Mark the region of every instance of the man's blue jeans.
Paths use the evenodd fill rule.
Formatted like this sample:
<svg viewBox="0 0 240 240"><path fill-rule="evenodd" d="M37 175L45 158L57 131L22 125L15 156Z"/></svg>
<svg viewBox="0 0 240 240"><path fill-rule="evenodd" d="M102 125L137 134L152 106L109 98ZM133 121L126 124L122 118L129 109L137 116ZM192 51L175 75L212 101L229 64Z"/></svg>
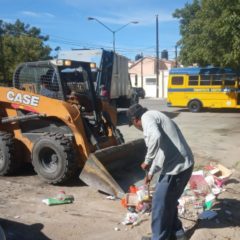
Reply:
<svg viewBox="0 0 240 240"><path fill-rule="evenodd" d="M177 215L178 213L177 208L178 204L178 200L182 194L191 176L192 171L194 167L190 167L190 168L182 172L177 175L160 175L153 198L152 207L152 240L167 240L171 235L176 233L182 230L182 224Z"/></svg>

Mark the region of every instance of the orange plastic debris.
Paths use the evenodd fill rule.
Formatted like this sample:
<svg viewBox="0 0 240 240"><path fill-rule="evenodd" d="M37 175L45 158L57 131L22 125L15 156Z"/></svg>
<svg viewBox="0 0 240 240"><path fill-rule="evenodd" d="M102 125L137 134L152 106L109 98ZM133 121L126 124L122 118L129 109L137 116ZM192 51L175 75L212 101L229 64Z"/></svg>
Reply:
<svg viewBox="0 0 240 240"><path fill-rule="evenodd" d="M135 185L131 185L129 188L129 192L131 193L135 193L139 190L138 189Z"/></svg>
<svg viewBox="0 0 240 240"><path fill-rule="evenodd" d="M121 205L126 208L127 206L127 201L125 197L121 199Z"/></svg>

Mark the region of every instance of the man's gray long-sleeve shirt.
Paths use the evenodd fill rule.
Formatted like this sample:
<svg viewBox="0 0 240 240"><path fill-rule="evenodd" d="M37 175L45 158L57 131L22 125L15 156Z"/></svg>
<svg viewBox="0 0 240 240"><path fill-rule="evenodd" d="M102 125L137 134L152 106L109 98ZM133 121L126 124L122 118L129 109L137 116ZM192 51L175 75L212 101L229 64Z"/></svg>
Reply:
<svg viewBox="0 0 240 240"><path fill-rule="evenodd" d="M142 114L141 120L143 129L144 139L147 147L147 151L144 163L152 165L148 174L152 175L157 171L161 169L161 174L175 175L189 168L194 164L194 160L192 152L181 132L177 125L169 118L164 114L158 111L150 110Z"/></svg>

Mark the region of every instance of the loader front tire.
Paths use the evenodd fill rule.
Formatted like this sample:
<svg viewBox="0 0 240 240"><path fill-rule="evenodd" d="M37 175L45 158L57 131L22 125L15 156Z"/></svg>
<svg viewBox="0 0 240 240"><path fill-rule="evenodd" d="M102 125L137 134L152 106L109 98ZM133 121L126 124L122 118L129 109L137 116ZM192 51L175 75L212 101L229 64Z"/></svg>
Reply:
<svg viewBox="0 0 240 240"><path fill-rule="evenodd" d="M57 184L66 182L69 178L73 176L75 171L77 170L76 165L74 150L71 140L66 137L61 133L47 133L36 141L33 147L32 154L32 163L37 174L45 181L52 184Z"/></svg>
<svg viewBox="0 0 240 240"><path fill-rule="evenodd" d="M9 133L0 131L0 176L8 175L9 174L13 173L16 168L16 165L14 161L14 145L13 136Z"/></svg>

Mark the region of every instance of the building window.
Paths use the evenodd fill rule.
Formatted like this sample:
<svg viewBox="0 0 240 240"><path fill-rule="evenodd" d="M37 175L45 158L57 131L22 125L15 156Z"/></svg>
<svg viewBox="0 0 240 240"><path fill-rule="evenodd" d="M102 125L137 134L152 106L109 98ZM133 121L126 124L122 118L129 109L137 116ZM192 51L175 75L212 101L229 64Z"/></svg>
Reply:
<svg viewBox="0 0 240 240"><path fill-rule="evenodd" d="M183 77L172 77L172 85L183 85Z"/></svg>
<svg viewBox="0 0 240 240"><path fill-rule="evenodd" d="M189 76L189 84L190 86L194 86L198 85L198 75L193 75L195 76Z"/></svg>
<svg viewBox="0 0 240 240"><path fill-rule="evenodd" d="M156 85L156 78L146 78L146 85Z"/></svg>

